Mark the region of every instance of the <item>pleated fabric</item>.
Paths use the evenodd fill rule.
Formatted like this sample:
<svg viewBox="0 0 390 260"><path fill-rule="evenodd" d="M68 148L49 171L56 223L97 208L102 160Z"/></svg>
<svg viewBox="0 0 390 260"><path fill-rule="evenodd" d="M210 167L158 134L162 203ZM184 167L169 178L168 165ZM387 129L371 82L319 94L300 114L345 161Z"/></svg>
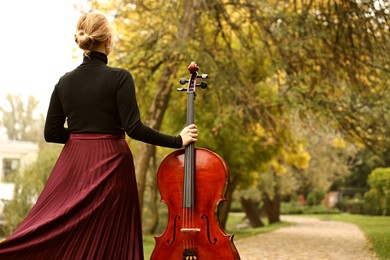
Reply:
<svg viewBox="0 0 390 260"><path fill-rule="evenodd" d="M99 134L72 134L62 151L38 200L26 218L9 238L0 244L0 259L35 259L130 259L134 260L143 259L142 232L139 202L132 155L123 135Z"/></svg>

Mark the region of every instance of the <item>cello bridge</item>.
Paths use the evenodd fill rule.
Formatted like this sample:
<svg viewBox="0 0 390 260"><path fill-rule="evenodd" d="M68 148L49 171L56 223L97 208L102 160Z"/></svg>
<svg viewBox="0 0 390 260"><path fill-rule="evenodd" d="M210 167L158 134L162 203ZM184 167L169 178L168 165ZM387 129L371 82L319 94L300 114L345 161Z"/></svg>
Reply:
<svg viewBox="0 0 390 260"><path fill-rule="evenodd" d="M200 232L200 228L181 228L180 231L184 233L188 233L195 232L193 233Z"/></svg>

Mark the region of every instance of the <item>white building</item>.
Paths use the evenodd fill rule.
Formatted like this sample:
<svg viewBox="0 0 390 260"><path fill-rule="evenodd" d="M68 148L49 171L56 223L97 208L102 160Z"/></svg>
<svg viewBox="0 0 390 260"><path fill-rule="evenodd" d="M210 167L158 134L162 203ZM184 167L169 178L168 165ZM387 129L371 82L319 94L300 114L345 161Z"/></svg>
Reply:
<svg viewBox="0 0 390 260"><path fill-rule="evenodd" d="M32 163L37 159L38 151L38 144L31 142L18 141L0 140L0 223L2 215L4 205L3 201L10 200L13 198L14 185L14 181L17 175L17 174L21 173L26 166Z"/></svg>

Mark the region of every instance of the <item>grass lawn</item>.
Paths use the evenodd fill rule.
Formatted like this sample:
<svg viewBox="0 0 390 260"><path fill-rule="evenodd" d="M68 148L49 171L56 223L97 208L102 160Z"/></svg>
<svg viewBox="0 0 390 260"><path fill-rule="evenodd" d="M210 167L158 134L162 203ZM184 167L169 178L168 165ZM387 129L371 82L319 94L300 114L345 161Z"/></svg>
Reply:
<svg viewBox="0 0 390 260"><path fill-rule="evenodd" d="M390 259L390 216L371 216L365 215L343 214L330 214L328 215L311 215L311 216L323 219L329 220L342 221L352 223L357 225L364 233L369 240L370 240L381 259Z"/></svg>

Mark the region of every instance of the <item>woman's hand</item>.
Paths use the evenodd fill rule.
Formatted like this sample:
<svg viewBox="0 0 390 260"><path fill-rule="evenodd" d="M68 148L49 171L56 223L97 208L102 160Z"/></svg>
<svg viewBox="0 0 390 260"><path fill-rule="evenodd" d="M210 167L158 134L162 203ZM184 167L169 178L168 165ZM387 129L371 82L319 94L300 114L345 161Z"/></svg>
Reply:
<svg viewBox="0 0 390 260"><path fill-rule="evenodd" d="M180 135L182 139L183 147L184 147L193 142L195 142L197 141L198 133L197 126L194 124L192 124L187 126L181 131Z"/></svg>

